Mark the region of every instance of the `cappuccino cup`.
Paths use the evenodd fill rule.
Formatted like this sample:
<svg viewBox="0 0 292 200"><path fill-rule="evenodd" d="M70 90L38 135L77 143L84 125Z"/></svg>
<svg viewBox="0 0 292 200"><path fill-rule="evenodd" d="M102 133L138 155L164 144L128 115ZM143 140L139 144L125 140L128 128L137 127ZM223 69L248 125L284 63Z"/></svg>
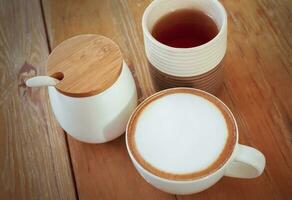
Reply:
<svg viewBox="0 0 292 200"><path fill-rule="evenodd" d="M138 106L131 116L126 129L126 144L129 155L135 167L142 177L149 183L162 191L174 194L190 194L202 191L212 186L224 176L240 178L255 178L262 174L265 167L265 157L261 152L254 148L244 145L238 143L238 129L236 121L233 115L227 106L220 100L214 96L204 91L191 88L172 88L157 93L149 97Z"/></svg>

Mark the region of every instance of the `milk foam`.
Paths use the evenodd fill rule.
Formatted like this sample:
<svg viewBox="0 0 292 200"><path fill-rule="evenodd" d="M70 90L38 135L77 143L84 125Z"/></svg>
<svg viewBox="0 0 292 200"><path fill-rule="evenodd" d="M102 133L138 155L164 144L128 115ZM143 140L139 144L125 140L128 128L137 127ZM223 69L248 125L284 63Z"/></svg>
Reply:
<svg viewBox="0 0 292 200"><path fill-rule="evenodd" d="M154 167L160 170L171 173L182 174L197 172L203 170L212 164L217 159L224 148L228 135L227 125L223 115L219 109L212 103L202 97L186 93L177 93L161 97L155 101L148 104L140 115L136 125L135 134L135 141L137 150L143 158L145 160Z"/></svg>

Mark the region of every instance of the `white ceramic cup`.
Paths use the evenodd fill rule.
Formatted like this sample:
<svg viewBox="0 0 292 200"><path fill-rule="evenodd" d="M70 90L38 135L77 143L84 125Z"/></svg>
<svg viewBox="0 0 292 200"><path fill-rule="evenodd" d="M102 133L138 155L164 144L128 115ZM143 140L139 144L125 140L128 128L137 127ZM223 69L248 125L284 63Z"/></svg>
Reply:
<svg viewBox="0 0 292 200"><path fill-rule="evenodd" d="M67 96L58 91L55 87L51 86L48 87L49 95L52 108L55 115L62 128L73 137L81 141L89 143L103 143L114 139L124 133L130 115L137 105L137 96L135 83L131 73L126 63L123 62L122 72L114 84L104 91L96 95L83 98Z"/></svg>
<svg viewBox="0 0 292 200"><path fill-rule="evenodd" d="M208 94L219 101L228 111L232 117L235 123L236 129L234 134L236 135L236 143L234 146L233 151L231 155L225 163L219 169L212 173L203 177L192 180L184 180L182 181L172 180L160 177L152 173L146 169L142 167L133 155L131 149L129 148L128 133L129 124L135 112L134 112L129 121L126 134L126 143L128 152L133 163L135 167L142 177L149 183L155 187L165 192L175 194L191 194L200 192L210 187L220 180L224 176L234 177L239 178L253 178L257 177L262 174L265 167L265 157L261 152L254 148L244 145L238 143L238 130L235 118L231 112L225 104L213 95ZM146 99L145 102L153 96L158 94L154 94ZM207 94L209 93L199 90L202 92ZM139 105L136 110L140 110ZM191 90L197 90L193 89L189 88ZM179 88L173 88L176 89L181 89Z"/></svg>
<svg viewBox="0 0 292 200"><path fill-rule="evenodd" d="M224 56L226 51L227 33L227 16L224 8L219 1L215 0L154 0L146 9L143 15L142 21L142 25L146 55L150 63L159 70L170 75L182 77L187 77L199 75L209 71L216 67L220 63ZM215 38L205 44L191 48L176 48L165 45L156 40L151 34L153 27L160 18L168 13L172 12L179 9L184 9L184 8L200 10L212 17L218 28L219 32Z"/></svg>

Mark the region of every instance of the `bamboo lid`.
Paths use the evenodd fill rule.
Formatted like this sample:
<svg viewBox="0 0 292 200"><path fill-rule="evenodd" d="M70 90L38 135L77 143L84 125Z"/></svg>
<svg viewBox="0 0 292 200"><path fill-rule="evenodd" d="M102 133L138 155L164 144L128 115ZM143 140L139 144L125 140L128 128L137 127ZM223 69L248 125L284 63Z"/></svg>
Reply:
<svg viewBox="0 0 292 200"><path fill-rule="evenodd" d="M111 40L103 36L91 34L87 34L85 35L79 35L66 40L56 47L49 56L47 64L47 74L60 80L62 80L54 87L62 93L68 96L81 97L91 96L100 93L110 87L117 79L121 72L123 59L119 47Z"/></svg>

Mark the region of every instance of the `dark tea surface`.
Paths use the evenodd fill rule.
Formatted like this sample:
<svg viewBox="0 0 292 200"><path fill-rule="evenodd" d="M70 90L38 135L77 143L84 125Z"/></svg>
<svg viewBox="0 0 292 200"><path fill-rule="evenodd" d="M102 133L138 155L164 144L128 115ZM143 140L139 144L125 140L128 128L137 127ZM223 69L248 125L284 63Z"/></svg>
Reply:
<svg viewBox="0 0 292 200"><path fill-rule="evenodd" d="M218 33L218 29L215 23L210 16L201 11L192 9L181 9L170 13L162 17L158 21L154 26L152 30L152 34L155 39L164 44L168 46L179 48L189 48L198 46L206 43L213 39Z"/></svg>

